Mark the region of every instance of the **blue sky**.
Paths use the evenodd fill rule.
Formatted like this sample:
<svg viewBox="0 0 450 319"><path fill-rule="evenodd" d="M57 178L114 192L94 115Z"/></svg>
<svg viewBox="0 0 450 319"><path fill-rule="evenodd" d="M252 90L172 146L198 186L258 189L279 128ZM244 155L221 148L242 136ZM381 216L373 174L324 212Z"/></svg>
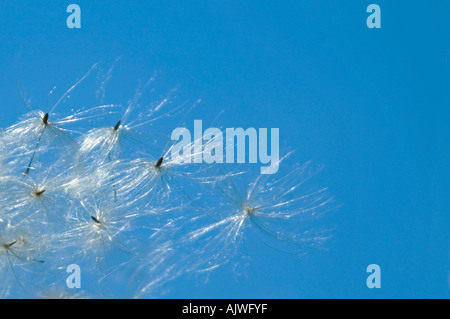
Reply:
<svg viewBox="0 0 450 319"><path fill-rule="evenodd" d="M221 110L225 111L218 121L224 127L280 127L280 145L296 149L296 159L300 162L311 160L324 166L317 183L326 184L340 206L325 217L326 224L336 227L325 251L311 251L307 257L301 258L255 247L251 269L243 276L235 276L231 268L224 268L211 275L207 283L189 277L172 282L167 297L188 298L422 298L449 297L449 199L448 96L449 22L450 3L446 1L375 1L381 8L382 29L369 29L366 25L368 1L168 1L76 1L81 9L81 29L67 29L66 24L66 8L70 1L0 1L0 126L12 125L27 110L20 95L23 91L37 109L55 100L48 94L55 85L59 95L96 62L110 65L121 56L106 94L108 102L124 103L132 96L139 82L148 79L156 70L159 74L161 95L176 86L188 101L203 100L194 117L210 122ZM380 265L382 273L382 289L366 288L366 266L373 263Z"/></svg>

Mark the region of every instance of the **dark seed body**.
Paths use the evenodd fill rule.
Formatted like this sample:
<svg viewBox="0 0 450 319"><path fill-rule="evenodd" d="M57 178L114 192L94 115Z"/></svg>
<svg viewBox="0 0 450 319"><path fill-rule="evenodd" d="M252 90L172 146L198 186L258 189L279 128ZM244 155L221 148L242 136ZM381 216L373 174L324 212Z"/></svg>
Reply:
<svg viewBox="0 0 450 319"><path fill-rule="evenodd" d="M119 128L121 124L121 120L119 120L114 127L114 131L117 131Z"/></svg>
<svg viewBox="0 0 450 319"><path fill-rule="evenodd" d="M38 197L42 195L45 191L45 189L41 189L43 190L36 191L35 190L34 195Z"/></svg>
<svg viewBox="0 0 450 319"><path fill-rule="evenodd" d="M162 158L158 158L160 159L156 162L155 167L158 168L162 165L163 161L163 157L160 157Z"/></svg>
<svg viewBox="0 0 450 319"><path fill-rule="evenodd" d="M3 247L6 249L8 249L12 246L18 241L16 240L12 241L11 243L7 243L3 244Z"/></svg>
<svg viewBox="0 0 450 319"><path fill-rule="evenodd" d="M44 125L48 125L48 123L49 113L46 113L43 118L42 121Z"/></svg>
<svg viewBox="0 0 450 319"><path fill-rule="evenodd" d="M91 219L96 223L98 224L102 224L101 223L96 217L92 216L91 215Z"/></svg>

